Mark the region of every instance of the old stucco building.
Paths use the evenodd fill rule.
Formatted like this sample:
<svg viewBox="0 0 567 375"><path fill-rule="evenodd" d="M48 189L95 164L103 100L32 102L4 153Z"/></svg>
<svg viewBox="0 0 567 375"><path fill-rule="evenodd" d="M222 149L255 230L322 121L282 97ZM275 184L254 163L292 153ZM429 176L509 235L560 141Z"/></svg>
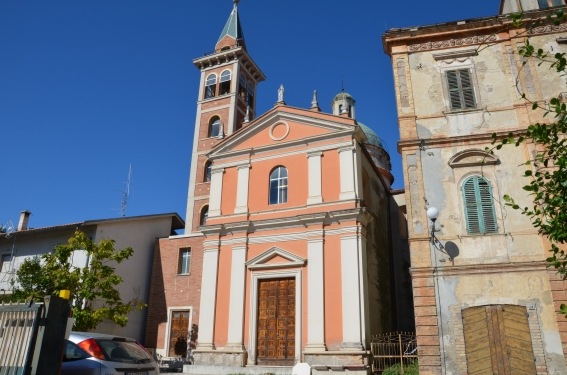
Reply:
<svg viewBox="0 0 567 375"><path fill-rule="evenodd" d="M275 106L259 115L256 107L257 85L266 78L250 55L244 41L236 2L213 52L192 61L201 73L192 153L185 234L160 240L155 255L147 328L146 343L165 356L184 355L184 342L189 339L194 365L185 367L185 373L291 373L291 367L299 362L308 362L315 371L348 370L353 374L368 373L371 335L390 331L397 328L412 329L411 293L395 292L395 285L409 283L401 269L393 275L392 268L403 263L404 246L398 232L406 227L390 188L392 180L389 157L377 135L368 127L357 121L355 99L343 90L332 99L330 114L321 111L316 93L306 93L307 109L286 105L284 88L273 94ZM397 245L397 254L392 254L392 243ZM397 320L396 309L405 311ZM409 295L407 306L402 302Z"/></svg>
<svg viewBox="0 0 567 375"><path fill-rule="evenodd" d="M524 62L517 52L527 37L531 44L553 52L567 52L565 41L567 26L544 23L529 29L514 27L505 13L524 10L526 19L544 18L548 7L563 5L563 1L506 1L502 2L499 16L411 28L389 30L383 37L384 49L392 60L400 133L399 150L403 157L417 338L419 350L420 374L469 374L484 373L513 374L567 374L564 352L567 347L567 321L558 311L560 304L566 302L565 285L545 263L549 245L520 213L504 205L503 196L508 194L516 198L521 206L529 206L530 199L522 189L524 168L520 166L534 150L531 144L505 147L489 156L484 149L491 146L491 135L520 131L536 121L547 121L521 97L523 92L531 101L542 101L565 92L565 79L534 60ZM432 207L439 209L439 218L432 223L425 213ZM431 239L432 230L439 242Z"/></svg>

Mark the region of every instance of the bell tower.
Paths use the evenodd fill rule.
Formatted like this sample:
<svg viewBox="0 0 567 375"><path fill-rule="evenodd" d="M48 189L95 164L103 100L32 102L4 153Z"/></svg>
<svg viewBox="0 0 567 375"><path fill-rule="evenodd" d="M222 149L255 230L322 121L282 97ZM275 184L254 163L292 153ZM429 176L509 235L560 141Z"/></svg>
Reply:
<svg viewBox="0 0 567 375"><path fill-rule="evenodd" d="M185 234L199 233L199 225L204 224L208 215L208 205L210 190L210 181L213 167L207 159L207 153L225 137L229 136L244 126L256 116L256 94L257 84L266 78L248 54L238 13L238 0L234 0L233 8L213 51L193 60L193 64L201 71L197 105L188 194Z"/></svg>

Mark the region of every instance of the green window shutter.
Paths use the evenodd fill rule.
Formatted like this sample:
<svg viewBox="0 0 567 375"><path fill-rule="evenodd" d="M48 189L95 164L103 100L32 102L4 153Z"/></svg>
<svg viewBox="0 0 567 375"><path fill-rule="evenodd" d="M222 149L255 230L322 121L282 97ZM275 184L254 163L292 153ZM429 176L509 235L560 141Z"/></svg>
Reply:
<svg viewBox="0 0 567 375"><path fill-rule="evenodd" d="M452 70L446 71L446 77L449 95L451 110L455 110L476 108L476 104L470 69L459 69L457 70Z"/></svg>
<svg viewBox="0 0 567 375"><path fill-rule="evenodd" d="M459 70L460 76L460 81L462 96L462 104L465 106L461 107L467 109L476 107L475 99L474 94L471 77L470 70L466 69Z"/></svg>
<svg viewBox="0 0 567 375"><path fill-rule="evenodd" d="M467 230L467 234L476 234L497 233L497 225L492 195L491 187L487 180L481 177L473 176L466 180L463 186L463 193Z"/></svg>

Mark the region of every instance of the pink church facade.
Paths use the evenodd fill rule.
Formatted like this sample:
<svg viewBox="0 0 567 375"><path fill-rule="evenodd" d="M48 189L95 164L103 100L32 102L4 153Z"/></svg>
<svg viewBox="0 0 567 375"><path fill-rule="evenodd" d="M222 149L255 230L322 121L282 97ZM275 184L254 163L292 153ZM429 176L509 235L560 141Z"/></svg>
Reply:
<svg viewBox="0 0 567 375"><path fill-rule="evenodd" d="M194 364L184 368L191 373L214 373L220 368L242 372L246 369L270 368L269 372L285 373L298 362L307 362L316 373L348 369L354 373L368 373L371 336L400 327L396 314L404 306L404 294L395 291L398 280L393 271L401 256L393 251L391 220L397 210L390 187L392 181L388 156L375 133L355 119L355 99L343 91L332 100L332 113L321 112L315 92L311 108L304 109L286 105L282 86L273 108L257 117L255 107L256 87L265 77L246 51L236 3L213 53L193 61L201 73L191 165L185 234L160 240L156 248L145 343L167 357L176 354L176 343L188 342ZM406 311L406 321L413 321L413 315Z"/></svg>

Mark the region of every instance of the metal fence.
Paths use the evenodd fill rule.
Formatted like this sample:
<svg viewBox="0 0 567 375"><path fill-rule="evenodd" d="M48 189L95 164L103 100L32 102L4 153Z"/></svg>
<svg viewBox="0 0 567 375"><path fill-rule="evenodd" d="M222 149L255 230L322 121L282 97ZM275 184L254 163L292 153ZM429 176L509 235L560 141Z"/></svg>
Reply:
<svg viewBox="0 0 567 375"><path fill-rule="evenodd" d="M45 305L36 303L34 304L13 304L0 306L0 375L16 375L23 374L26 368L31 366L34 342L36 337L39 324L39 320Z"/></svg>
<svg viewBox="0 0 567 375"><path fill-rule="evenodd" d="M46 296L42 302L38 303L31 302L27 303L5 304L0 304L0 375L57 375L60 368L63 350L65 334L70 314L70 305L68 301L54 296Z"/></svg>
<svg viewBox="0 0 567 375"><path fill-rule="evenodd" d="M372 371L375 373L381 373L386 369L392 366L399 366L399 373L404 374L407 367L417 360L417 345L416 338L414 333L396 332L372 336L371 348L372 356Z"/></svg>

